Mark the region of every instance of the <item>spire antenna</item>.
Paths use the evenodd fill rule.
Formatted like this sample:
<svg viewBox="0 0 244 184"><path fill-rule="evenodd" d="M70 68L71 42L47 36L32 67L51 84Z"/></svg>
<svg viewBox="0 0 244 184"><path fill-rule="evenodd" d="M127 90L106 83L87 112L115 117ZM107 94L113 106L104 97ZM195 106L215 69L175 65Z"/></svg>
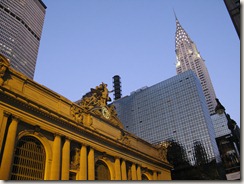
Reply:
<svg viewBox="0 0 244 184"><path fill-rule="evenodd" d="M174 15L176 20L178 20L175 12L174 7L173 9Z"/></svg>

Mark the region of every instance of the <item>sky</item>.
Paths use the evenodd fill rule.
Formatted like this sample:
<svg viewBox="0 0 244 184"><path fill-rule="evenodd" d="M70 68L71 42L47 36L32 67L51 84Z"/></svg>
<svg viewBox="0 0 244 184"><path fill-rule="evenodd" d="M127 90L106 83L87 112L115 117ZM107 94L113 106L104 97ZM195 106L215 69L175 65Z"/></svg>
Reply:
<svg viewBox="0 0 244 184"><path fill-rule="evenodd" d="M38 55L34 80L72 101L77 101L85 94L103 82L108 84L108 90L113 90L113 75L121 76L122 96L130 95L131 92L145 86L149 87L176 75L175 33L176 27L174 11L180 23L195 44L205 62L215 90L216 96L225 107L226 111L240 127L240 40L236 32L223 0L42 0L47 7ZM113 100L113 93L109 95Z"/></svg>

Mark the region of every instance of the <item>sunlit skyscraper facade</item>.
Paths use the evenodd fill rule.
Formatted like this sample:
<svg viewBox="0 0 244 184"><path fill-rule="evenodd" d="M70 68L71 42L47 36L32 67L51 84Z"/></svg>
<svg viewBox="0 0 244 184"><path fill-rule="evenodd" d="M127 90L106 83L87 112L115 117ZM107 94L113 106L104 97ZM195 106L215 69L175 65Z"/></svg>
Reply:
<svg viewBox="0 0 244 184"><path fill-rule="evenodd" d="M45 4L40 0L0 0L0 53L9 59L11 66L25 75L30 78L34 77L35 68L41 36L44 20L46 8Z"/></svg>
<svg viewBox="0 0 244 184"><path fill-rule="evenodd" d="M180 74L161 82L150 87L145 87L136 91L131 93L130 95L114 101L113 103L116 107L118 115L126 130L135 134L148 142L156 144L157 143L168 140L172 140L176 141L185 148L188 159L193 164L195 163L194 150L194 143L200 142L206 152L208 160L216 159L218 162L220 159L216 142L214 129L200 82L199 80L192 70L189 70Z"/></svg>
<svg viewBox="0 0 244 184"><path fill-rule="evenodd" d="M179 74L188 70L192 69L200 80L206 100L210 115L215 114L216 101L215 100L216 97L214 89L204 60L201 56L195 44L190 38L189 36L180 24L177 18L176 19L176 26L175 41L176 63L176 68L177 74Z"/></svg>

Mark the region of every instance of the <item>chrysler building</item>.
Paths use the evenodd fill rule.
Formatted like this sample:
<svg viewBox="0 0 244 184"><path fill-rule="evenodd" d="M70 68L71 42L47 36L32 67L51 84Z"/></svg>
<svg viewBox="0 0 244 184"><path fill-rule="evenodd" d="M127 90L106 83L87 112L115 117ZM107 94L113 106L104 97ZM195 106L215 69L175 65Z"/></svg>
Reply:
<svg viewBox="0 0 244 184"><path fill-rule="evenodd" d="M193 70L200 80L206 100L210 114L211 115L215 113L216 102L215 99L216 97L214 89L207 69L205 63L204 59L201 56L195 44L190 38L186 31L182 28L176 16L176 28L175 41L176 63L176 68L177 74L179 74L188 70Z"/></svg>

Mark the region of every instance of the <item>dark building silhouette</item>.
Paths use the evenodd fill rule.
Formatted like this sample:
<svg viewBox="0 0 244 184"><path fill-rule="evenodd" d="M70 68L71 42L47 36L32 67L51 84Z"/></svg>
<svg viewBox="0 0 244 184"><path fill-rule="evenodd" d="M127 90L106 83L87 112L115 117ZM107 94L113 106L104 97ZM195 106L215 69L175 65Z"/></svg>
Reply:
<svg viewBox="0 0 244 184"><path fill-rule="evenodd" d="M239 38L240 38L240 0L224 0L224 2L225 4L232 21L237 33Z"/></svg>

